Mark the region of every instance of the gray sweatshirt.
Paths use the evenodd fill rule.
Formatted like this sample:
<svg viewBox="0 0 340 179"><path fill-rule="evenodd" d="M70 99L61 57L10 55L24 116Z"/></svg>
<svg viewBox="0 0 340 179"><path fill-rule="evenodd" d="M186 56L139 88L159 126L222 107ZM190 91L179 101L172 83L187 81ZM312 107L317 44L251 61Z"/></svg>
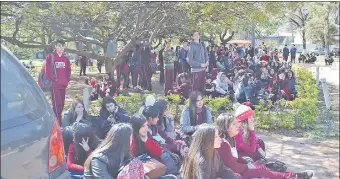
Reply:
<svg viewBox="0 0 340 179"><path fill-rule="evenodd" d="M184 134L191 133L196 131L198 127L198 125L195 126L191 125L190 115L190 111L188 107L184 109L181 115L180 122L180 133ZM205 106L206 110L206 115L208 125L213 123L212 116L210 108L209 108Z"/></svg>
<svg viewBox="0 0 340 179"><path fill-rule="evenodd" d="M201 65L202 64L207 62L209 58L207 50L203 46L201 43L192 42L189 47L187 56L187 60L191 68L191 72L198 72L206 70L206 68L202 68Z"/></svg>

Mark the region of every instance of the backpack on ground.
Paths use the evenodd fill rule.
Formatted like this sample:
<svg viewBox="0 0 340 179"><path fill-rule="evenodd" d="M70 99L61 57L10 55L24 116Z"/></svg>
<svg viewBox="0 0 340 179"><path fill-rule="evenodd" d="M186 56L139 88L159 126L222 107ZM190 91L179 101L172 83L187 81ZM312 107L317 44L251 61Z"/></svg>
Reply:
<svg viewBox="0 0 340 179"><path fill-rule="evenodd" d="M41 70L38 77L38 84L43 91L49 91L52 85L52 81L51 81L47 78L45 73L46 65L46 60L44 64L44 65ZM55 75L57 75L56 70L55 64L54 61L54 56L55 55L51 54L50 55L52 59L51 58L52 62L51 60L51 66Z"/></svg>

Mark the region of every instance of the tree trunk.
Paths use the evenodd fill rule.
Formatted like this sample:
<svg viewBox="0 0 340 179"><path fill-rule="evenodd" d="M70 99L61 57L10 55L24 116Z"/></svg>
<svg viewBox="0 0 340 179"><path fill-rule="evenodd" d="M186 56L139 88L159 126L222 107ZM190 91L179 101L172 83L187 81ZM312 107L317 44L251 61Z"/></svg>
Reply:
<svg viewBox="0 0 340 179"><path fill-rule="evenodd" d="M303 28L302 33L303 47L304 50L306 50L306 35L305 28Z"/></svg>
<svg viewBox="0 0 340 179"><path fill-rule="evenodd" d="M329 54L329 44L330 46L329 41L329 34L330 36L329 31L329 10L326 16L325 21L326 25L325 23L324 34L324 38L326 49L325 49L327 54Z"/></svg>

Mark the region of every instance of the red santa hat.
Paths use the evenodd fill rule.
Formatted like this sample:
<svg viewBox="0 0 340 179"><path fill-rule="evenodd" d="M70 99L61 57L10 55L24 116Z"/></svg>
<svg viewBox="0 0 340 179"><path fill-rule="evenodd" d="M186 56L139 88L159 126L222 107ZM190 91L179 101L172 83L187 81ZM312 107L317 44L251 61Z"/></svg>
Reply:
<svg viewBox="0 0 340 179"><path fill-rule="evenodd" d="M245 105L239 105L236 110L235 113L236 120L242 121L247 119L254 115L254 112L249 106Z"/></svg>

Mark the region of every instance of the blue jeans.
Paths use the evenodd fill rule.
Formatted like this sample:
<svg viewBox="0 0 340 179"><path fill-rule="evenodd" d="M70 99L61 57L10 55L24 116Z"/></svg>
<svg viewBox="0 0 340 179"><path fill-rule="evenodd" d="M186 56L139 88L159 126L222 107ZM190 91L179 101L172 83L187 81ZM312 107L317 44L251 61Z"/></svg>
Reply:
<svg viewBox="0 0 340 179"><path fill-rule="evenodd" d="M252 89L251 85L245 86L241 83L238 86L238 87L236 91L235 96L236 100L240 103L246 102L247 100L251 100L252 94Z"/></svg>
<svg viewBox="0 0 340 179"><path fill-rule="evenodd" d="M162 162L167 168L166 174L177 174L179 169L175 162L168 152L168 151L163 150L161 157L160 157Z"/></svg>

